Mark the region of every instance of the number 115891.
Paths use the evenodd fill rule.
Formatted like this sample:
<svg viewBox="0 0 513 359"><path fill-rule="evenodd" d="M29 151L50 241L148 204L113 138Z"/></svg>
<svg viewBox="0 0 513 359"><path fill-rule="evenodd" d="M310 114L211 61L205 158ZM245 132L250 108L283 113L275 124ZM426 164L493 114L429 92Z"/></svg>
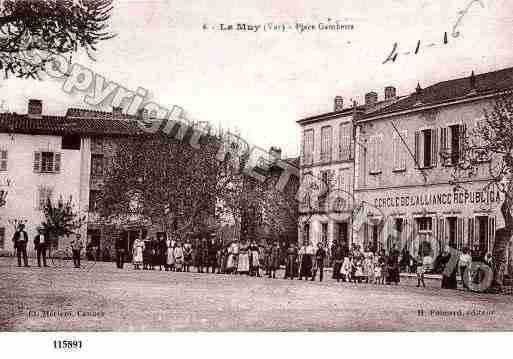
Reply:
<svg viewBox="0 0 513 359"><path fill-rule="evenodd" d="M80 340L54 340L53 343L53 348L56 349L82 349L82 341Z"/></svg>

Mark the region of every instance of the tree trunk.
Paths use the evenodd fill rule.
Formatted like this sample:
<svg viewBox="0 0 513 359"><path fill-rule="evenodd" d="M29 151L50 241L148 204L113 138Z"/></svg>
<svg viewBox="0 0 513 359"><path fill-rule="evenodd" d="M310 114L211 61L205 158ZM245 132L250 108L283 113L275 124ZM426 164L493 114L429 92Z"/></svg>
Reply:
<svg viewBox="0 0 513 359"><path fill-rule="evenodd" d="M504 219L504 227L497 229L495 233L495 239L492 254L495 266L492 286L492 290L498 291L502 291L503 287L504 275L508 269L508 250L511 241L513 230L513 218L511 214L512 201L513 197L513 182L510 178L508 185L508 188L506 192L504 201L501 207L501 211Z"/></svg>

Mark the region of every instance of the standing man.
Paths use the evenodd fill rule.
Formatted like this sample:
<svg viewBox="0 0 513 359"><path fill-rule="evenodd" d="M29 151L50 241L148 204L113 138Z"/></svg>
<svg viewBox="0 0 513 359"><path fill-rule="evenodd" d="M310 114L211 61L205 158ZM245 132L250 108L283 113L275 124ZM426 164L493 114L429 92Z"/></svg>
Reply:
<svg viewBox="0 0 513 359"><path fill-rule="evenodd" d="M314 281L316 276L317 271L319 271L319 281L322 282L323 278L324 267L324 263L326 256L326 251L323 246L321 242L320 242L316 245L318 246L317 250L315 254L315 263L316 263L314 271L311 280Z"/></svg>
<svg viewBox="0 0 513 359"><path fill-rule="evenodd" d="M22 222L18 226L18 230L15 232L13 237L14 247L17 253L18 267L21 267L21 257L23 257L24 265L25 267L29 267L28 262L27 253L26 249L28 241L28 236L25 230L25 226Z"/></svg>
<svg viewBox="0 0 513 359"><path fill-rule="evenodd" d="M124 239L120 236L119 235L115 242L116 258L116 262L117 268L122 269L124 265L124 260L125 250L126 244Z"/></svg>
<svg viewBox="0 0 513 359"><path fill-rule="evenodd" d="M73 257L74 264L75 268L80 268L80 261L81 251L83 247L83 245L80 234L76 234L75 239L71 242L71 246Z"/></svg>
<svg viewBox="0 0 513 359"><path fill-rule="evenodd" d="M44 267L48 267L46 262L47 240L41 228L38 228L38 233L34 238L34 246L36 250L37 256L38 267L41 267L41 256L43 260L43 265Z"/></svg>

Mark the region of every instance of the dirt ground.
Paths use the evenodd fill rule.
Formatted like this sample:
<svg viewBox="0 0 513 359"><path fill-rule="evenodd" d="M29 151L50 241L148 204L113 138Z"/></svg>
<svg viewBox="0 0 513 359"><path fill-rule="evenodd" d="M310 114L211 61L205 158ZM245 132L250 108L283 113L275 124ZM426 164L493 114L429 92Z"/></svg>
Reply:
<svg viewBox="0 0 513 359"><path fill-rule="evenodd" d="M427 280L427 288L417 288L415 279L403 279L399 285L379 286L368 284L338 283L330 278L322 282L259 278L243 276L155 271L136 271L129 265L120 271L113 263L98 263L84 262L84 268L76 269L66 263L58 267L40 268L17 268L14 258L0 258L0 331L60 331L64 330L125 331L139 330L148 331L269 331L431 331L450 330L489 331L513 329L513 301L511 296L472 293L461 290L442 290L438 280Z"/></svg>

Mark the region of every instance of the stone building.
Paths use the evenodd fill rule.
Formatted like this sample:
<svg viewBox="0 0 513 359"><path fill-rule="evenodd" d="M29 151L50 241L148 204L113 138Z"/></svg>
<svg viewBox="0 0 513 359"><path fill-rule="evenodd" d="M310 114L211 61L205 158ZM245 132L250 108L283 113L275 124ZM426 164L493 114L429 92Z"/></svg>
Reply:
<svg viewBox="0 0 513 359"><path fill-rule="evenodd" d="M356 156L357 176L358 180L354 190L357 201L368 204L367 216L384 218L381 230L371 224L354 240L365 247L390 249L393 243L386 242L393 230L397 231L403 242L410 246L420 234L432 242L431 249L435 257L446 243L457 249L465 247L482 254L489 252L493 246L495 229L503 225L500 209L504 197L495 190L487 187L489 176L489 162L485 156L473 177L465 178L457 189L451 180L455 165L462 157L463 136L484 120L484 109L490 109L496 97L509 93L513 88L513 68L502 70L445 81L423 88L419 84L413 93L376 111L363 115L358 121L356 141L362 144Z"/></svg>

